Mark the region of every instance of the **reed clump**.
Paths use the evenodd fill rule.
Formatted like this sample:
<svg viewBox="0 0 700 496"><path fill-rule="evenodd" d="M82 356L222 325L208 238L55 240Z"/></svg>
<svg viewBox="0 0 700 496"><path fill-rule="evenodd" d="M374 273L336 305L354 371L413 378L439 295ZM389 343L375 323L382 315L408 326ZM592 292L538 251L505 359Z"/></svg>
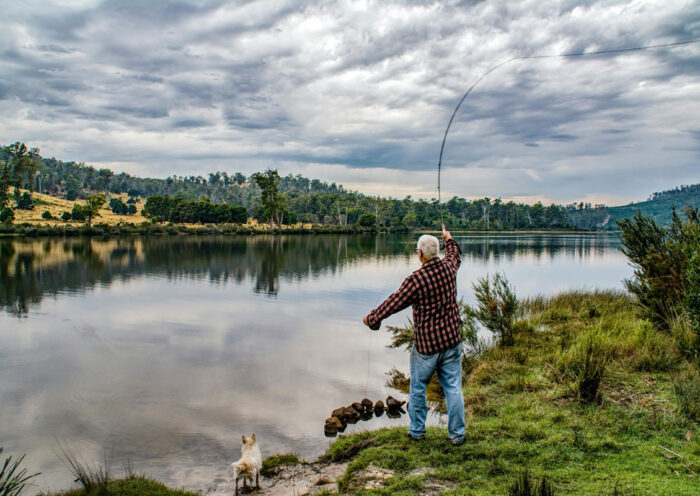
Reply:
<svg viewBox="0 0 700 496"><path fill-rule="evenodd" d="M39 473L29 474L26 468L20 468L25 456L24 454L19 458L14 460L12 456L5 457L0 472L0 496L16 496L20 495L29 481L33 478L39 475ZM0 446L0 455L1 457L5 447Z"/></svg>

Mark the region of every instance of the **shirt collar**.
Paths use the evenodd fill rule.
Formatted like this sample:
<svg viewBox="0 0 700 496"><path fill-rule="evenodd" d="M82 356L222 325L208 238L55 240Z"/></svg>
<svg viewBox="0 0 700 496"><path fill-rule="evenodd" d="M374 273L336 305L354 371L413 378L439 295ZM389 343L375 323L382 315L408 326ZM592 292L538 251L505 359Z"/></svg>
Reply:
<svg viewBox="0 0 700 496"><path fill-rule="evenodd" d="M426 262L422 265L424 267L432 265L436 263L440 260L439 256L437 256L432 259Z"/></svg>

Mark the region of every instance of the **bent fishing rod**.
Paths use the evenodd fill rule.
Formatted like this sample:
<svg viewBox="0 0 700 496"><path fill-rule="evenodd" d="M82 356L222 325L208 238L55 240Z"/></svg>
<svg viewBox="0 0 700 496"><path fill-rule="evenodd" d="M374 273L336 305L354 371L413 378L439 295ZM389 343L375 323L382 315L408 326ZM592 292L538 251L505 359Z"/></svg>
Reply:
<svg viewBox="0 0 700 496"><path fill-rule="evenodd" d="M473 83L464 94L456 106L448 122L443 138L440 149L438 165L438 204L440 209L441 223L444 225L441 197L441 166L446 139L454 119L462 104L481 81L485 79L489 74L506 65L518 60L525 60L555 58L565 58L607 55L628 52L638 51L698 43L700 39L670 43L616 49L612 49L589 52L578 52L561 54L539 55L535 55L514 57L498 64L490 68Z"/></svg>

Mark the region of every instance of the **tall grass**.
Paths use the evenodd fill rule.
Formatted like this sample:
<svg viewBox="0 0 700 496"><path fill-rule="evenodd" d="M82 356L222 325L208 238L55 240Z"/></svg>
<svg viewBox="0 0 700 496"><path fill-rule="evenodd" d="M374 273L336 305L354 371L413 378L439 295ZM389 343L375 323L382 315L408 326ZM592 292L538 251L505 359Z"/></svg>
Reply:
<svg viewBox="0 0 700 496"><path fill-rule="evenodd" d="M546 476L543 476L539 483L531 478L529 471L525 470L517 476L513 484L509 489L508 496L553 496L554 492L551 484L548 480Z"/></svg>
<svg viewBox="0 0 700 496"><path fill-rule="evenodd" d="M18 496L23 490L27 482L31 479L39 475L39 473L28 475L26 467L20 470L19 467L24 459L25 455L13 461L12 456L6 457L0 471L0 496ZM0 445L0 456L5 449Z"/></svg>
<svg viewBox="0 0 700 496"><path fill-rule="evenodd" d="M679 375L678 379L674 382L673 391L678 411L683 416L692 421L700 421L700 372L693 367L688 367L684 372Z"/></svg>
<svg viewBox="0 0 700 496"><path fill-rule="evenodd" d="M79 483L84 489L86 493L98 496L106 496L109 494L108 487L111 480L111 459L105 452L103 464L90 465L82 460L66 445L61 443L57 440L60 449L67 466L75 478L75 482Z"/></svg>
<svg viewBox="0 0 700 496"><path fill-rule="evenodd" d="M608 336L598 328L585 332L569 350L560 353L557 364L561 379L569 381L576 396L584 403L593 403L599 399L599 388L604 376L606 367L612 357L611 346Z"/></svg>

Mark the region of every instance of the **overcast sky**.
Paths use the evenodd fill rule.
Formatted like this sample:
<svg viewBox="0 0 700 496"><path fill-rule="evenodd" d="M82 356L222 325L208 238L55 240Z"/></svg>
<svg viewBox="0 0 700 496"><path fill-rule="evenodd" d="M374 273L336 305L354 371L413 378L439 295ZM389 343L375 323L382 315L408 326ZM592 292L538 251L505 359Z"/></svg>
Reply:
<svg viewBox="0 0 700 496"><path fill-rule="evenodd" d="M48 155L142 176L203 175L216 170L249 174L266 168L338 182L369 195L429 197L437 196L437 165L441 140L452 111L464 92L491 67L512 57L615 49L700 39L700 1L493 1L433 2L345 1L333 2L265 1L254 2L70 1L0 0L0 144L22 141ZM445 145L442 178L443 196L494 197L524 201L594 201L613 205L646 198L649 193L682 184L700 182L700 43L602 56L514 61L491 73L475 88L458 113Z"/></svg>

